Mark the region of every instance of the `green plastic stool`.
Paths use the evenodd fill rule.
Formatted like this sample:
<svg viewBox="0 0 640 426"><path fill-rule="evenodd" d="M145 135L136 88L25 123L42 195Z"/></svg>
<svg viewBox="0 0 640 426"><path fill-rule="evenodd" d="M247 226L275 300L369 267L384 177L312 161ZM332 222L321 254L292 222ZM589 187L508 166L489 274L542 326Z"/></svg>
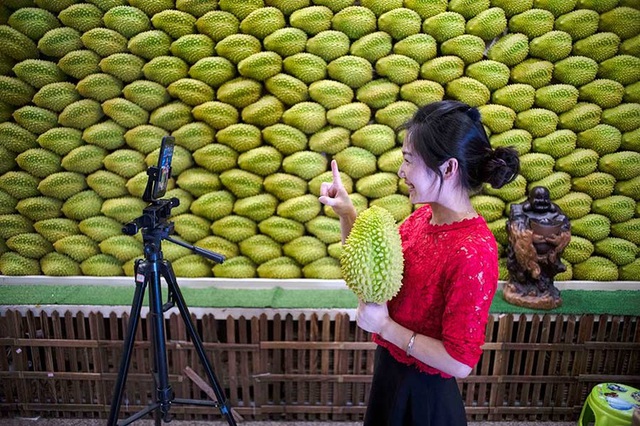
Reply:
<svg viewBox="0 0 640 426"><path fill-rule="evenodd" d="M602 383L595 386L587 398L584 405L578 422L578 426L586 426L591 422L595 422L595 426L631 426L632 418L634 408L640 408L640 391L630 386L616 383Z"/></svg>

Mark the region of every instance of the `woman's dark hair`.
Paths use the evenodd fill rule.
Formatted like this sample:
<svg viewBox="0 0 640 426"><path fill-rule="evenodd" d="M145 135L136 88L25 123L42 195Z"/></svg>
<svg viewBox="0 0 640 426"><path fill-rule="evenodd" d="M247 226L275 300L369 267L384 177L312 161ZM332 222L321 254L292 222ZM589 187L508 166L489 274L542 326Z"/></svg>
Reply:
<svg viewBox="0 0 640 426"><path fill-rule="evenodd" d="M480 119L480 114L477 109L461 102L448 100L428 104L420 108L402 128L406 130L408 140L424 162L426 166L439 176L441 186L443 177L439 167L450 158L455 158L458 162L461 185L472 193L478 191L485 181L495 188L499 188L515 179L519 171L519 160L517 152L513 148L501 147L493 150Z"/></svg>

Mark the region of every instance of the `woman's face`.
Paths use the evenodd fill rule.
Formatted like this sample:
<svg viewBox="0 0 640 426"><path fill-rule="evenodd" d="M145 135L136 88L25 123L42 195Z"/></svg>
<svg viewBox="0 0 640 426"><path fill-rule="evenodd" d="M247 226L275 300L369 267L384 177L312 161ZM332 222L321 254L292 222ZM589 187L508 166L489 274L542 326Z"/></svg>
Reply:
<svg viewBox="0 0 640 426"><path fill-rule="evenodd" d="M405 138L402 149L403 157L403 161L398 172L398 176L406 181L409 191L409 197L411 202L415 204L422 203L434 202L438 200L440 195L440 179L438 175L427 167L421 157L413 148L413 144L408 141L408 138Z"/></svg>

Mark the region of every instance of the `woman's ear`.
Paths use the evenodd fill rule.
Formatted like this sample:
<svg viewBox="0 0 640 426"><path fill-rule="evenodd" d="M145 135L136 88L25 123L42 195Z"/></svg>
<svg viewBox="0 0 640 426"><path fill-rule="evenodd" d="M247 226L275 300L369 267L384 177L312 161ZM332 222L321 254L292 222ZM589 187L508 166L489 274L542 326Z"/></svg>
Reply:
<svg viewBox="0 0 640 426"><path fill-rule="evenodd" d="M458 169L458 160L454 158L450 158L444 162L440 167L441 172L444 179L448 179L457 175Z"/></svg>

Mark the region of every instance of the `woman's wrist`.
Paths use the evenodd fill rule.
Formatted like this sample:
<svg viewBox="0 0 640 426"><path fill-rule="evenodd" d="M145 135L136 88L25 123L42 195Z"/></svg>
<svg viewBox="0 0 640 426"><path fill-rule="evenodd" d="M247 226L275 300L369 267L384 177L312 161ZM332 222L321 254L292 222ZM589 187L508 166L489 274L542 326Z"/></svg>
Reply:
<svg viewBox="0 0 640 426"><path fill-rule="evenodd" d="M336 212L337 215L338 213L339 218L345 220L349 220L354 221L357 215L357 211L353 205L352 205L348 207L346 207L344 212Z"/></svg>
<svg viewBox="0 0 640 426"><path fill-rule="evenodd" d="M387 316L382 323L377 333L379 336L386 340L390 340L389 336L392 332L391 328L393 327L394 321L388 316Z"/></svg>

